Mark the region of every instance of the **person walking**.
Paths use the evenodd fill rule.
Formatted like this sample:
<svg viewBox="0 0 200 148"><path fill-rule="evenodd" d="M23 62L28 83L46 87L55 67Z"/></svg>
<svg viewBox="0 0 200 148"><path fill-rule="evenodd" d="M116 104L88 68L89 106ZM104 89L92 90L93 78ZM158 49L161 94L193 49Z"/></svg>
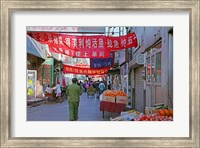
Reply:
<svg viewBox="0 0 200 148"><path fill-rule="evenodd" d="M111 90L111 84L109 80L108 86L108 90Z"/></svg>
<svg viewBox="0 0 200 148"><path fill-rule="evenodd" d="M82 93L81 89L77 84L78 81L77 78L73 78L72 80L72 84L68 86L67 91L66 89L66 94L68 99L69 113L69 120L72 121L77 121L78 119L78 109L80 100L80 96Z"/></svg>
<svg viewBox="0 0 200 148"><path fill-rule="evenodd" d="M100 94L102 94L104 92L105 88L105 85L102 80L99 85Z"/></svg>
<svg viewBox="0 0 200 148"><path fill-rule="evenodd" d="M57 90L56 91L56 102L58 103L62 103L63 101L61 97L61 88L60 83L61 82L57 81L57 85L51 89Z"/></svg>
<svg viewBox="0 0 200 148"><path fill-rule="evenodd" d="M85 89L85 91L86 93L89 87L89 82L87 80L84 85Z"/></svg>

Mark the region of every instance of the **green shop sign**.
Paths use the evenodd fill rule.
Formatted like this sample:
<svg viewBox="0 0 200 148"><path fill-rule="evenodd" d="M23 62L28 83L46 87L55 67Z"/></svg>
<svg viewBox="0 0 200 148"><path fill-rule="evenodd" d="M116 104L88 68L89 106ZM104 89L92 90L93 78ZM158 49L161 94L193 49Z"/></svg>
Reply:
<svg viewBox="0 0 200 148"><path fill-rule="evenodd" d="M42 68L42 84L49 83L49 84L53 84L53 77L54 63L54 59L52 58L47 58L43 64L41 65L43 65Z"/></svg>

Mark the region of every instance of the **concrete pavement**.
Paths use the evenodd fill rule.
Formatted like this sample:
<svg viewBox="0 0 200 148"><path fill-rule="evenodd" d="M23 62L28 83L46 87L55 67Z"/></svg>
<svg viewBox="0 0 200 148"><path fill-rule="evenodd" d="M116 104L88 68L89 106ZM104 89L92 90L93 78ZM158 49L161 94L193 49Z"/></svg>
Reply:
<svg viewBox="0 0 200 148"><path fill-rule="evenodd" d="M65 99L65 101L61 103L53 103L55 104L49 103L44 103L38 106L32 107L27 107L27 121L69 121L68 112L69 114L68 107L68 103ZM100 110L100 101L94 97L90 96L88 98L86 93L83 93L80 98L79 113L79 117L78 121L109 121L110 119L110 117L115 117L119 115L120 114L116 113L105 112L104 117L103 119L102 117L102 113Z"/></svg>

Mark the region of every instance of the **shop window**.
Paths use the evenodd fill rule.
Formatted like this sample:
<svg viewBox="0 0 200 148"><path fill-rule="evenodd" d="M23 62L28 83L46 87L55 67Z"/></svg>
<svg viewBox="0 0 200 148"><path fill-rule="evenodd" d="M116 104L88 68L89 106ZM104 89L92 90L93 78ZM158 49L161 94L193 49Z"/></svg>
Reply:
<svg viewBox="0 0 200 148"><path fill-rule="evenodd" d="M147 62L146 71L146 78L147 82L150 82L150 57L148 57L146 61Z"/></svg>
<svg viewBox="0 0 200 148"><path fill-rule="evenodd" d="M151 69L152 81L153 83L155 76L155 57L154 54L151 58Z"/></svg>
<svg viewBox="0 0 200 148"><path fill-rule="evenodd" d="M158 52L151 55L151 53L150 55L148 51L147 53L147 57L148 56L146 60L146 81L149 82L161 83L161 52Z"/></svg>
<svg viewBox="0 0 200 148"><path fill-rule="evenodd" d="M155 76L155 80L157 83L161 83L161 52L160 52L156 54L156 69Z"/></svg>

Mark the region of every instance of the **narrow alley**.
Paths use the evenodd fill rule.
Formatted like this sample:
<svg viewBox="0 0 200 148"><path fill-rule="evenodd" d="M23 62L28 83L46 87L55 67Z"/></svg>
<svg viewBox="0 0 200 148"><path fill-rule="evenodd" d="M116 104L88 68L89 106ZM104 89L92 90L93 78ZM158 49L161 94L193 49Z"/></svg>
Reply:
<svg viewBox="0 0 200 148"><path fill-rule="evenodd" d="M27 106L27 121L69 121L68 101L65 100L64 102L60 103L44 103L38 106L32 107ZM79 117L78 121L110 121L110 117L115 117L120 115L117 113L105 112L104 117L103 119L102 115L102 111L100 111L100 100L96 99L96 97L92 97L92 96L87 97L87 94L83 92L80 98L79 113Z"/></svg>

